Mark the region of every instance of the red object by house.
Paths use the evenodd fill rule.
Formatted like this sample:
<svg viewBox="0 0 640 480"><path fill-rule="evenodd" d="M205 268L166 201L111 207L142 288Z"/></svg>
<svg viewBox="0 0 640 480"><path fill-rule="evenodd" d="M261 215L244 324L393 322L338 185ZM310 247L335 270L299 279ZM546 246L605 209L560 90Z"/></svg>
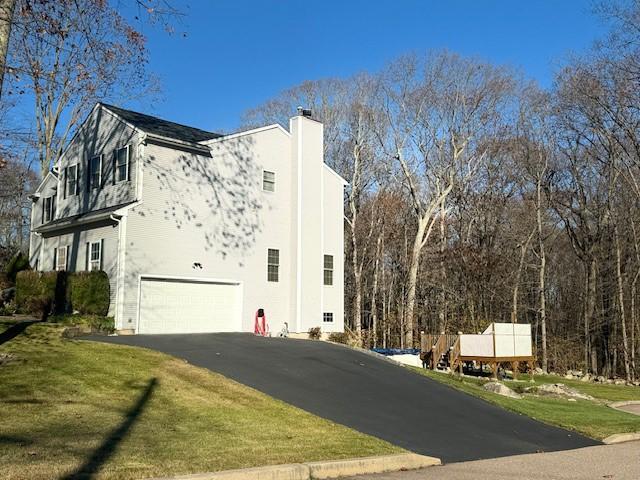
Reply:
<svg viewBox="0 0 640 480"><path fill-rule="evenodd" d="M268 325L264 311L262 308L261 308L256 311L255 317L254 334L264 336L268 336Z"/></svg>

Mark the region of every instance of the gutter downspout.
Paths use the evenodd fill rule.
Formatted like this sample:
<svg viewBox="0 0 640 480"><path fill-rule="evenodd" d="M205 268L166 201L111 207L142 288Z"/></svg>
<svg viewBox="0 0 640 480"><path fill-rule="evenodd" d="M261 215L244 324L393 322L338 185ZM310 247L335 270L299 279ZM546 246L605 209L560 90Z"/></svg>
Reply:
<svg viewBox="0 0 640 480"><path fill-rule="evenodd" d="M114 321L115 326L117 330L117 325L121 322L120 315L120 308L122 292L121 271L120 251L121 247L121 233L122 223L121 225L122 216L114 216L112 213L109 217L109 219L115 222L118 227L117 259L116 264L116 294L115 298ZM101 255L105 255L103 251Z"/></svg>

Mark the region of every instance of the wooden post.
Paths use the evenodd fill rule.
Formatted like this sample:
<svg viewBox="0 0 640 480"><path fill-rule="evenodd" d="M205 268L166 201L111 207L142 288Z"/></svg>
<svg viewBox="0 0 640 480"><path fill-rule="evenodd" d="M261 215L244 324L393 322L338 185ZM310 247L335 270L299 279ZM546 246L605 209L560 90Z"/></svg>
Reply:
<svg viewBox="0 0 640 480"><path fill-rule="evenodd" d="M497 378L498 368L498 364L497 362L493 362L491 363L492 371L492 378L497 381L498 377Z"/></svg>
<svg viewBox="0 0 640 480"><path fill-rule="evenodd" d="M512 362L513 379L516 380L517 380L518 374L518 370L519 362L517 361Z"/></svg>

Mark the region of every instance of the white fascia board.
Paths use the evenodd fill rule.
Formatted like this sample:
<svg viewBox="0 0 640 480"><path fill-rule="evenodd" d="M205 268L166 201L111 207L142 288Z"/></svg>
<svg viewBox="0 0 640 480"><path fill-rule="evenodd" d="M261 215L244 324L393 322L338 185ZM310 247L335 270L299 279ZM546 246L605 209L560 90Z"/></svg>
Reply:
<svg viewBox="0 0 640 480"><path fill-rule="evenodd" d="M53 176L57 183L58 178L56 174L51 171L49 171L45 177L42 180L36 189L35 188L34 194L38 193L42 188L48 180L50 176Z"/></svg>
<svg viewBox="0 0 640 480"><path fill-rule="evenodd" d="M198 143L205 145L209 145L236 138L247 135L255 134L264 131L272 129L279 129L281 132L290 137L291 135L288 131L278 124L269 125L249 130L235 133L212 139L203 141Z"/></svg>
<svg viewBox="0 0 640 480"><path fill-rule="evenodd" d="M323 162L323 166L331 173L337 177L343 184L344 186L349 185L349 182L347 181L327 164Z"/></svg>

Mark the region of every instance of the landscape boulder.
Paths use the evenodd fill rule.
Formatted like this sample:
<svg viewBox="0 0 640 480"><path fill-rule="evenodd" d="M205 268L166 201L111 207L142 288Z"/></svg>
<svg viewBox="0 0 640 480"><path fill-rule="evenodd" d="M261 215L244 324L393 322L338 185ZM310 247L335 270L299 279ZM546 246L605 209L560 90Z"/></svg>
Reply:
<svg viewBox="0 0 640 480"><path fill-rule="evenodd" d="M521 399L523 397L505 385L499 382L487 382L483 387L484 389L497 394L511 398L517 399Z"/></svg>
<svg viewBox="0 0 640 480"><path fill-rule="evenodd" d="M536 389L538 393L561 396L570 398L586 400L591 400L595 399L591 396L580 392L561 383L556 383L554 384L544 384L537 387Z"/></svg>
<svg viewBox="0 0 640 480"><path fill-rule="evenodd" d="M9 287L11 288L7 288L0 291L0 305L6 303L10 302L15 296L16 288L14 287Z"/></svg>
<svg viewBox="0 0 640 480"><path fill-rule="evenodd" d="M583 382L588 382L592 380L593 380L590 374L588 374L588 373L581 377L580 381Z"/></svg>

